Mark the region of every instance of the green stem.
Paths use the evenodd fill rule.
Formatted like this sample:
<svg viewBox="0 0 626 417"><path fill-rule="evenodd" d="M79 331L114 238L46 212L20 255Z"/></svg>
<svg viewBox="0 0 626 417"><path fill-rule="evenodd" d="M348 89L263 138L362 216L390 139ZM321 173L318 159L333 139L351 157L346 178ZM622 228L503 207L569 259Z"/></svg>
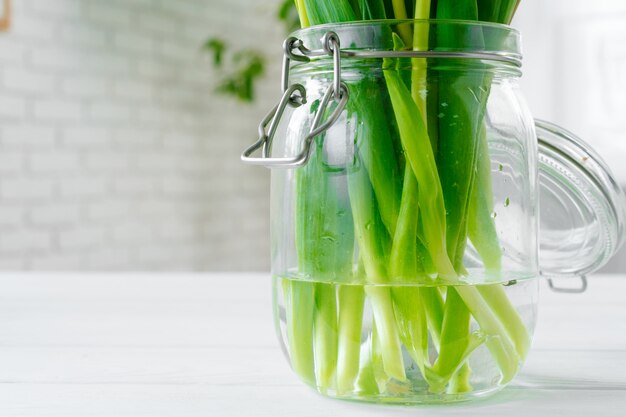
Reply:
<svg viewBox="0 0 626 417"><path fill-rule="evenodd" d="M404 0L391 0L395 19L407 19L407 13L405 5ZM399 34L405 44L410 45L412 36L411 33L411 26L407 24L398 24L397 29Z"/></svg>
<svg viewBox="0 0 626 417"><path fill-rule="evenodd" d="M478 140L478 152L476 176L470 198L470 205L468 211L468 236L482 259L486 271L495 279L500 278L502 254L496 228L492 214L494 209L493 204L493 197L490 167L490 160L486 135L486 128L483 121Z"/></svg>
<svg viewBox="0 0 626 417"><path fill-rule="evenodd" d="M460 297L454 286L448 286L445 305L439 355L433 367L434 372L446 381L454 374L460 364L463 363L465 354L469 345L470 317L470 312ZM458 373L456 378L455 387L463 392L471 390L469 383L469 369ZM467 368L467 363L462 366Z"/></svg>
<svg viewBox="0 0 626 417"><path fill-rule="evenodd" d="M520 315L510 301L506 294L503 286L498 283L493 285L482 285L477 287L478 291L485 301L494 315L504 327L509 337L513 342L516 352L522 360L526 358L530 345L530 335Z"/></svg>
<svg viewBox="0 0 626 417"><path fill-rule="evenodd" d="M380 337L382 359L385 370L389 376L399 380L405 380L404 365L399 338L395 324L392 302L389 288L385 286L376 286L376 284L384 284L388 282L386 263L389 249L389 238L377 210L370 180L363 166L359 166L357 158L357 166L348 171L348 189L350 197L356 237L368 282L375 285L365 287L370 302Z"/></svg>
<svg viewBox="0 0 626 417"><path fill-rule="evenodd" d="M406 166L403 193L398 220L397 232L393 241L390 263L390 271L393 280L406 283L413 282L419 278L418 271L418 257L416 251L416 240L418 216L418 203L417 199L418 191L417 182L411 168ZM428 337L427 322L419 287L399 286L391 289L394 305L395 316L401 339L415 363L416 363L426 379L425 369L428 359Z"/></svg>
<svg viewBox="0 0 626 417"><path fill-rule="evenodd" d="M354 389L354 385L359 371L361 340L361 332L365 295L362 286L356 285L339 285L338 296L339 313L338 318L338 331L337 378L337 389L339 393L349 392Z"/></svg>
<svg viewBox="0 0 626 417"><path fill-rule="evenodd" d="M360 121L356 134L358 140L356 144L360 152L360 158L368 174L378 206L380 216L390 236L394 237L401 197L400 167L398 164L392 138L389 131L389 124L385 113L381 111L384 107L380 83L369 79L365 79L350 87L351 97L349 105Z"/></svg>
<svg viewBox="0 0 626 417"><path fill-rule="evenodd" d="M444 314L444 302L441 293L437 287L422 287L420 290L421 300L424 305L430 335L433 340L433 344L438 348L441 343L442 326Z"/></svg>
<svg viewBox="0 0 626 417"><path fill-rule="evenodd" d="M338 348L338 334L337 313L335 289L334 284L317 283L315 289L315 299L316 313L314 321L314 346L315 370L317 386L323 390L334 389L336 386L336 371Z"/></svg>
<svg viewBox="0 0 626 417"><path fill-rule="evenodd" d="M349 202L338 193L336 180L332 171L326 168L323 159L323 149L325 137L319 137L316 141L309 163L296 171L296 207L296 246L298 257L298 271L307 278L328 283L313 283L298 288L298 298L307 300L301 303L291 303L288 313L297 321L300 316L305 318L298 326L311 326L309 332L315 336L304 339L311 343L314 355L298 346L290 352L293 362L299 364L293 368L308 381L310 367L314 367L317 387L322 390L334 389L338 346L337 311L335 290L331 282L345 279L351 275L352 259L354 248L352 222L350 217ZM294 339L307 330L290 326L290 335ZM312 299L314 304L310 305Z"/></svg>
<svg viewBox="0 0 626 417"><path fill-rule="evenodd" d="M501 370L503 377L502 384L510 381L516 374L521 362L522 357L518 353L506 327L513 325L513 323L503 322L495 315L490 307L490 304L503 301L502 296L506 299L506 294L502 293L495 296L499 299L491 299L489 304L485 299L479 290L473 286L458 286L457 290L459 294L480 326L481 330L486 336L486 343ZM493 297L493 295L487 295Z"/></svg>
<svg viewBox="0 0 626 417"><path fill-rule="evenodd" d="M376 318L374 317L372 321L372 328L370 338L367 344L363 345L361 351L361 358L360 371L357 382L358 391L361 395L374 396L384 391L385 385L387 379L380 372L382 360L381 350L377 331Z"/></svg>
<svg viewBox="0 0 626 417"><path fill-rule="evenodd" d="M397 71L393 70L385 70L384 74L399 130L403 147L413 172L421 188L429 192L418 192L418 200L421 211L422 224L424 235L421 239L425 245L436 269L443 278L454 279L456 275L446 251L445 232L446 228L445 211L440 181L427 131L418 109Z"/></svg>
<svg viewBox="0 0 626 417"><path fill-rule="evenodd" d="M402 357L401 343L396 324L391 293L389 287L375 286L368 286L365 291L370 300L375 321L376 329L379 336L379 342L384 372L390 377L400 381L406 380L404 361Z"/></svg>
<svg viewBox="0 0 626 417"><path fill-rule="evenodd" d="M390 269L392 280L396 282L400 282L404 283L413 282L418 278L418 271L422 266L417 264L419 263L416 241L419 207L418 206L418 186L417 181L410 166L407 161L407 167L405 170L403 192L396 230L393 241L390 258Z"/></svg>
<svg viewBox="0 0 626 417"><path fill-rule="evenodd" d="M435 329L435 339L439 340L442 316L430 312L424 298L436 301L426 288L406 287L397 287L392 290L394 300L395 314L402 341L426 380L430 378L428 350L428 325L429 317ZM391 272L393 279L405 283L416 282L419 278L423 281L428 278L422 274L423 267L420 263L420 258L417 252L417 243L419 212L418 183L409 161L407 160L405 170L398 224L393 241L391 256ZM411 96L425 124L427 120L426 90L427 68L426 59L414 58L411 61ZM418 25L413 27L412 46L414 50L428 50L428 25ZM429 18L430 1L418 0L415 7L415 19ZM396 18L405 17L405 9L394 4ZM406 43L406 33L403 37ZM402 37L403 32L398 28ZM403 69L397 68L398 73Z"/></svg>
<svg viewBox="0 0 626 417"><path fill-rule="evenodd" d="M402 342L413 360L420 370L425 379L429 379L426 369L430 364L428 354L428 331L426 315L421 293L421 288L416 286L393 286L391 291L394 303L394 311L397 324Z"/></svg>
<svg viewBox="0 0 626 417"><path fill-rule="evenodd" d="M316 383L314 367L313 338L313 332L315 305L314 294L315 284L306 281L290 280L284 280L284 288L286 304L286 330L288 341L290 358L292 367L297 374L307 383L313 387Z"/></svg>
<svg viewBox="0 0 626 417"><path fill-rule="evenodd" d="M295 0L296 9L297 9L300 21L303 28L310 26L310 23L306 12L306 8L304 2L304 0Z"/></svg>

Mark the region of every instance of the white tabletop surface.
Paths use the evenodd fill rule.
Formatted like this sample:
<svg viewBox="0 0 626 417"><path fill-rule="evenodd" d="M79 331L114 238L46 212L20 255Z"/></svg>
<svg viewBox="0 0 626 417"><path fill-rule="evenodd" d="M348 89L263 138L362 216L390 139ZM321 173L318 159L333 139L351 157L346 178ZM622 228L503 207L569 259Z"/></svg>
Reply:
<svg viewBox="0 0 626 417"><path fill-rule="evenodd" d="M591 276L588 292L579 295L557 294L542 288L538 326L526 366L511 386L493 397L470 404L448 406L412 407L366 405L327 399L309 390L293 375L280 350L274 331L271 313L270 278L265 274L0 274L0 416L176 416L229 417L334 416L625 416L626 408L626 276Z"/></svg>

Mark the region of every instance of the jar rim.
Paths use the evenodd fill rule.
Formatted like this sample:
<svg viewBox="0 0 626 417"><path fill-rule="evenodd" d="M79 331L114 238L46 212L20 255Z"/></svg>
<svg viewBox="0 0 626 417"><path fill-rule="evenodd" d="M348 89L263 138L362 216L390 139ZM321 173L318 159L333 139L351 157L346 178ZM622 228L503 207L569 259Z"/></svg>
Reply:
<svg viewBox="0 0 626 417"><path fill-rule="evenodd" d="M481 21L462 19L372 19L370 20L360 20L314 25L303 28L299 28L292 32L292 35L294 35L314 29L325 28L329 28L339 26L348 26L390 24L412 24L416 23L433 25L434 24L453 24L457 26L472 26L493 27L519 34L518 30L511 25L494 22Z"/></svg>
<svg viewBox="0 0 626 417"><path fill-rule="evenodd" d="M342 51L425 51L439 53L492 56L496 60L506 59L517 66L521 66L521 36L518 30L508 25L498 23L447 19L404 19L402 20L378 20L332 23L312 26L292 32L291 37L301 40L305 48L315 51L324 49L324 37L329 32L337 33ZM412 42L419 38L413 36L418 30L422 35L419 47L413 47ZM402 46L398 48L397 38L401 39Z"/></svg>

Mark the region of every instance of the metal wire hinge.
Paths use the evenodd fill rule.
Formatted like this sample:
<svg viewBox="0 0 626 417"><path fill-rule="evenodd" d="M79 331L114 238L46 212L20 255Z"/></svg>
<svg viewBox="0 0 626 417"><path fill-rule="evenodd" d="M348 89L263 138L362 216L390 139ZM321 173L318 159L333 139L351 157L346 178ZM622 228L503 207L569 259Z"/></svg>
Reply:
<svg viewBox="0 0 626 417"><path fill-rule="evenodd" d="M333 32L326 32L323 41L325 53L333 59L333 80L329 85L316 111L311 128L304 139L303 147L300 153L293 157L271 157L271 146L279 122L287 106L296 108L306 103L307 97L305 87L300 83L289 84L289 74L291 61L308 61L310 51L304 47L301 40L290 36L284 43L283 67L281 83L283 94L279 102L266 116L261 122L258 129L259 139L243 152L241 158L243 162L270 167L295 168L305 165L309 158L311 145L314 138L328 130L337 120L343 111L348 101L349 93L347 85L341 81L341 58L339 37ZM336 100L337 105L324 122L322 120L332 100ZM260 148L262 149L262 157L253 157L252 154ZM301 54L294 54L295 50L299 50Z"/></svg>
<svg viewBox="0 0 626 417"><path fill-rule="evenodd" d="M555 285L552 278L547 278L548 284L550 289L555 292L566 293L584 293L587 289L588 285L588 281L586 275L580 275L579 277L581 281L580 287L572 287L574 288L566 287L559 287Z"/></svg>

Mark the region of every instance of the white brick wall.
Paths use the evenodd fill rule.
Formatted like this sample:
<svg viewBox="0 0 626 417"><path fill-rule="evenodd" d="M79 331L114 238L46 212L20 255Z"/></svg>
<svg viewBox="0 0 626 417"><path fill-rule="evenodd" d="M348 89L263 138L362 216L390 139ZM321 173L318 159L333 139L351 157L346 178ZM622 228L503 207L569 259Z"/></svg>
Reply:
<svg viewBox="0 0 626 417"><path fill-rule="evenodd" d="M163 269L246 270L268 269L269 257L268 224L268 171L239 164L239 152L254 139L257 122L277 99L282 29L275 19L276 2L215 0L14 0L11 31L0 34L0 269L79 270ZM270 48L268 74L260 86L257 103L245 105L211 94L212 71L208 57L199 50L204 40L214 34L228 37L228 43L236 48Z"/></svg>

